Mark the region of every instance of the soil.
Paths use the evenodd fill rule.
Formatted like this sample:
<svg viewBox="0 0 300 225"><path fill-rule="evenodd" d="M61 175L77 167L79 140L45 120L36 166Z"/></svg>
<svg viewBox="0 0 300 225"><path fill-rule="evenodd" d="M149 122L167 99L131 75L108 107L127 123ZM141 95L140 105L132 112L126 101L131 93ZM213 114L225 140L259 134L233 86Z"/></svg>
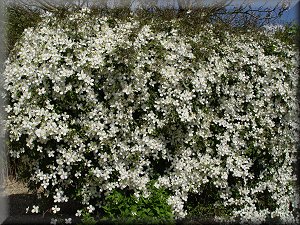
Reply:
<svg viewBox="0 0 300 225"><path fill-rule="evenodd" d="M49 201L44 200L38 197L38 194L35 194L29 191L25 184L21 182L11 178L6 180L4 184L4 191L0 193L2 196L6 196L8 204L8 216L2 225L28 224L32 225L37 224L50 224L51 218L53 218L53 214L50 214L48 210L52 207ZM61 209L60 212L60 218L64 219L67 218L72 218L73 224L78 224L79 222L78 218L74 216L78 205L78 203L71 201L67 203L62 203L59 205ZM33 214L30 212L33 205L39 205L42 212L37 214ZM26 208L30 205L30 209L28 213L26 213Z"/></svg>

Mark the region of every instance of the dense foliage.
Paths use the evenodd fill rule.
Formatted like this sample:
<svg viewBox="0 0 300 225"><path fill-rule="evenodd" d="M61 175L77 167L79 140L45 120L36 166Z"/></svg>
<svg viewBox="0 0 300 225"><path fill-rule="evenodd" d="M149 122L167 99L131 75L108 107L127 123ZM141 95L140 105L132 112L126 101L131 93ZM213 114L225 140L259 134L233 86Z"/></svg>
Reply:
<svg viewBox="0 0 300 225"><path fill-rule="evenodd" d="M40 22L41 18L40 17L40 13L33 11L26 10L24 7L20 6L8 6L6 9L7 24L6 29L6 44L7 50L6 52L8 53L13 49L15 44L19 39L26 28L35 26L36 24Z"/></svg>
<svg viewBox="0 0 300 225"><path fill-rule="evenodd" d="M5 87L9 104L6 108L8 114L7 127L11 156L23 162L27 159L26 170L31 187L41 187L43 194L53 200L52 213L59 213L59 204L75 198L82 203L82 209L78 209L77 215L104 213L105 217L127 214L113 207L113 201L120 199L120 209L130 201L128 208L135 207L140 210L132 215L144 216L142 209L148 200L148 213L171 220L207 214L213 219L246 222L276 221L285 223L298 221L299 202L297 198L296 181L294 166L296 158L297 111L296 92L298 69L298 55L293 45L288 45L273 36L258 31L254 37L251 31L237 33L205 23L187 32L180 19L161 20L155 19L140 21L133 15L120 19L110 16L99 16L86 9L59 17L47 13L36 27L26 29L6 63L5 78Z"/></svg>

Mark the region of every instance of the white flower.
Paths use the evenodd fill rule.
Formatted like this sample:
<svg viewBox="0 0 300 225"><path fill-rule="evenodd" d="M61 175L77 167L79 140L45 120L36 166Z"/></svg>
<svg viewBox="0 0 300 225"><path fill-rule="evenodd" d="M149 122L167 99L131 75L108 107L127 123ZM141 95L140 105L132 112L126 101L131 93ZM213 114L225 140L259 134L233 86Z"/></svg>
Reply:
<svg viewBox="0 0 300 225"><path fill-rule="evenodd" d="M48 157L54 157L54 151L48 151Z"/></svg>
<svg viewBox="0 0 300 225"><path fill-rule="evenodd" d="M35 133L37 136L37 137L41 138L45 138L46 132L44 129L37 129L35 132Z"/></svg>
<svg viewBox="0 0 300 225"><path fill-rule="evenodd" d="M90 214L91 213L95 210L95 209L96 208L91 205L90 204L87 208Z"/></svg>
<svg viewBox="0 0 300 225"><path fill-rule="evenodd" d="M68 177L68 173L64 171L63 171L60 177L62 180L69 178Z"/></svg>
<svg viewBox="0 0 300 225"><path fill-rule="evenodd" d="M77 210L76 214L75 215L75 216L80 217L82 213L82 210Z"/></svg>
<svg viewBox="0 0 300 225"><path fill-rule="evenodd" d="M75 175L76 179L77 178L81 176L81 173L80 172L76 172Z"/></svg>
<svg viewBox="0 0 300 225"><path fill-rule="evenodd" d="M65 219L65 224L72 224L72 218L67 218L69 219Z"/></svg>
<svg viewBox="0 0 300 225"><path fill-rule="evenodd" d="M55 206L51 208L53 213L55 214L60 211L60 210L59 206L58 208L56 204Z"/></svg>
<svg viewBox="0 0 300 225"><path fill-rule="evenodd" d="M30 211L33 213L39 213L39 206L37 206L33 205L33 209Z"/></svg>
<svg viewBox="0 0 300 225"><path fill-rule="evenodd" d="M45 179L41 185L45 190L49 185L49 181L45 181Z"/></svg>
<svg viewBox="0 0 300 225"><path fill-rule="evenodd" d="M56 225L56 224L58 220L57 219L51 218L50 224Z"/></svg>
<svg viewBox="0 0 300 225"><path fill-rule="evenodd" d="M93 172L95 176L99 178L102 174L102 172L98 167L94 169L93 168Z"/></svg>
<svg viewBox="0 0 300 225"><path fill-rule="evenodd" d="M53 196L54 202L62 202L64 192L60 189L56 189L55 192L56 190L56 194Z"/></svg>

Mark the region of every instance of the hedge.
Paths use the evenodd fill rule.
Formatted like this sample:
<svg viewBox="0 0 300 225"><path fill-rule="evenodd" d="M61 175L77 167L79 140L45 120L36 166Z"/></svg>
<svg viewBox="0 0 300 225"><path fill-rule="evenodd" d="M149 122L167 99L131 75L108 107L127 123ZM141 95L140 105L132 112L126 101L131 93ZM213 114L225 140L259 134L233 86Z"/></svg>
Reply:
<svg viewBox="0 0 300 225"><path fill-rule="evenodd" d="M299 203L297 192L295 169L298 123L298 104L296 99L298 76L298 55L294 45L285 43L274 36L257 31L254 36L251 30L238 33L231 30L222 29L216 24L204 23L188 32L179 19L162 20L158 19L141 20L133 14L121 19L109 15L101 16L85 8L60 17L50 13L45 14L38 25L25 30L6 63L6 68L4 73L8 116L6 122L11 157L21 161L25 169L23 175L31 188L40 188L44 196L53 200L52 214L58 215L60 205L74 198L82 203L76 214L86 222L92 218L114 220L156 223L172 223L176 220L195 217L208 218L217 221L237 221L243 223L261 223L265 222L294 223L299 222ZM34 205L31 213L39 213L40 209Z"/></svg>

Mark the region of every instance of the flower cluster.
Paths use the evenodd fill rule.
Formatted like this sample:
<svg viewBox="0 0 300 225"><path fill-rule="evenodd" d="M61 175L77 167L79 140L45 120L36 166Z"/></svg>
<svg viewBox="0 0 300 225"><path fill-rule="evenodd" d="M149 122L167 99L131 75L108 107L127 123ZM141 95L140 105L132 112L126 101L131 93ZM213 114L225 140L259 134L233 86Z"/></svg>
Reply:
<svg viewBox="0 0 300 225"><path fill-rule="evenodd" d="M266 33L271 34L273 34L277 32L277 31L281 31L284 30L284 26L279 24L267 24L269 25L264 25L263 27Z"/></svg>
<svg viewBox="0 0 300 225"><path fill-rule="evenodd" d="M164 31L155 29L155 21L141 23L133 16L123 20L107 17L97 17L85 9L62 19L48 14L36 28L28 28L17 45L15 53L7 60L5 72L5 87L9 104L6 108L8 116L6 124L10 143L10 152L12 157L30 156L31 181L42 187L44 195L53 198L53 214L60 211L59 203L78 198L84 207L77 212L94 213L101 208L102 198L116 189L127 189L145 198L150 194L146 184L155 179L155 187L164 188L171 193L166 204L170 204L177 219L189 214L186 206L193 194L204 195L212 186L216 191L214 205L221 204L231 210L230 218L244 222L260 222L277 217L283 222L297 222L298 218L295 213L300 204L295 200L296 192L294 167L296 156L297 113L296 90L298 70L298 55L292 46L287 46L271 36L266 36L263 32L254 37L249 33L237 35L226 31L216 31L213 25L204 25L197 35L189 36L180 32L180 27L175 20L161 25L167 27Z"/></svg>

